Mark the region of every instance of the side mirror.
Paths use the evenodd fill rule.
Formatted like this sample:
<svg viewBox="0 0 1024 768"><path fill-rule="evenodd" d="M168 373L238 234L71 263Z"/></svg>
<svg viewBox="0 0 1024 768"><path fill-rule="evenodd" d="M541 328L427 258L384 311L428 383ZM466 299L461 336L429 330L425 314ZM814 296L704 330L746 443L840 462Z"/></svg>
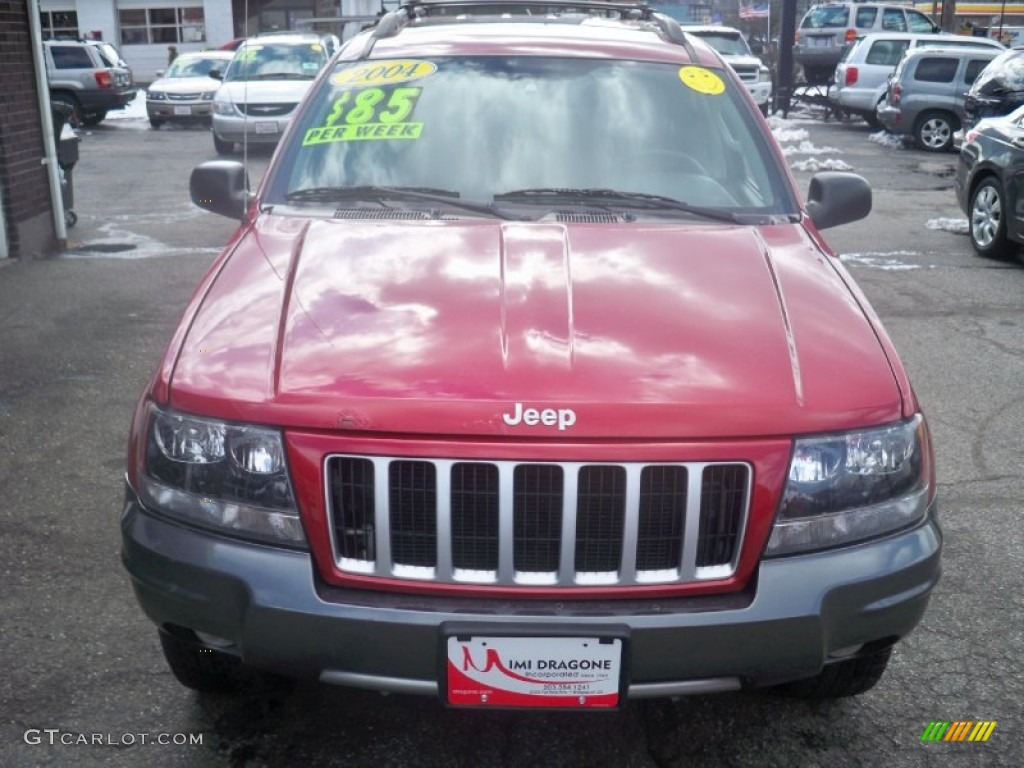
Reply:
<svg viewBox="0 0 1024 768"><path fill-rule="evenodd" d="M872 207L872 193L869 183L861 176L849 172L825 171L813 176L810 182L807 201L807 210L811 220L817 229L821 230L864 219L870 212Z"/></svg>
<svg viewBox="0 0 1024 768"><path fill-rule="evenodd" d="M205 210L239 220L244 219L251 197L248 191L248 178L244 165L236 161L222 160L216 160L203 163L193 169L189 184L190 195L193 203Z"/></svg>
<svg viewBox="0 0 1024 768"><path fill-rule="evenodd" d="M155 75L159 78L164 76L165 72L165 70L161 69L157 69Z"/></svg>
<svg viewBox="0 0 1024 768"><path fill-rule="evenodd" d="M210 78L218 80L223 80L223 74L219 68L211 68L207 74Z"/></svg>

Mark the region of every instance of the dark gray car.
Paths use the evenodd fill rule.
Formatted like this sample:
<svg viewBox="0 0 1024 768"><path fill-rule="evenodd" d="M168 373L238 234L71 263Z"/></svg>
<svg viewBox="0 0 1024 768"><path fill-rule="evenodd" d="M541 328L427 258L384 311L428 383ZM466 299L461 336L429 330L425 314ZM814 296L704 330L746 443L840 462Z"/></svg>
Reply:
<svg viewBox="0 0 1024 768"><path fill-rule="evenodd" d="M913 138L917 148L938 152L952 150L954 133L963 125L965 94L981 71L999 54L998 50L917 48L906 52L889 81L885 99L876 111L879 121L892 133Z"/></svg>

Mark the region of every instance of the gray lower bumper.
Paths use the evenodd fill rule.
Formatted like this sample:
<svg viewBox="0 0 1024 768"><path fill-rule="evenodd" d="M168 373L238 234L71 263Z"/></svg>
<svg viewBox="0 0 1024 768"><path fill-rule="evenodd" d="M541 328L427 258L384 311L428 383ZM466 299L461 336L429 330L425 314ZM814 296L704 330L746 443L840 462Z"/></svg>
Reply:
<svg viewBox="0 0 1024 768"><path fill-rule="evenodd" d="M815 675L836 651L875 641L895 640L910 632L920 619L939 576L940 531L933 517L916 529L864 545L823 553L765 561L749 589L736 595L681 599L569 602L553 602L465 599L347 590L325 585L317 576L309 554L241 542L180 526L149 514L131 497L122 517L123 559L144 612L159 625L176 625L228 639L245 662L287 674L371 689L427 694L436 693L443 622L494 624L543 629L570 627L594 631L614 626L628 628L628 665L630 698L723 690Z"/></svg>

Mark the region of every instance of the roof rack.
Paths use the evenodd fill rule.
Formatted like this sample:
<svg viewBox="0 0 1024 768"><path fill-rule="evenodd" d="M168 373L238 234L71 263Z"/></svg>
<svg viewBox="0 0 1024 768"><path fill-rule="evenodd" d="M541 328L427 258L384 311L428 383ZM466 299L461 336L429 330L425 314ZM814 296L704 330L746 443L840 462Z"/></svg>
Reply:
<svg viewBox="0 0 1024 768"><path fill-rule="evenodd" d="M508 17L515 14L515 21L532 20L540 22L549 20L555 13L601 15L618 14L618 19L652 22L665 40L685 47L692 57L695 53L677 21L666 15L656 11L645 2L635 2L608 0L407 0L399 8L382 16L370 34L364 47L357 58L367 58L377 40L395 35L412 22L428 18L454 23L461 21L476 21L483 17ZM451 15L452 10L460 11L459 15ZM530 14L533 9L537 14Z"/></svg>

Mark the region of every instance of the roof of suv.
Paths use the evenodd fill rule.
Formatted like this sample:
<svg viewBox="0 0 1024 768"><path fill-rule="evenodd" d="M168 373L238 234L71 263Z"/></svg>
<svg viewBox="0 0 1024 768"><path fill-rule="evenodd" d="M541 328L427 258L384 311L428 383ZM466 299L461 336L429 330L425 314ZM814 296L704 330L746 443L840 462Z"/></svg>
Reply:
<svg viewBox="0 0 1024 768"><path fill-rule="evenodd" d="M389 33L382 22L377 29L364 32L363 37L373 39L372 53L368 56L363 45L351 44L342 52L341 59L378 58L400 52L404 55L485 55L497 53L524 55L536 54L537 42L541 43L545 55L583 56L593 55L653 61L692 62L715 66L717 61L715 52L697 37L682 35L687 30L665 16L662 21L603 18L585 14L571 16L502 18L493 16L461 18L452 16L434 17L409 23ZM678 41L670 38L678 34Z"/></svg>

